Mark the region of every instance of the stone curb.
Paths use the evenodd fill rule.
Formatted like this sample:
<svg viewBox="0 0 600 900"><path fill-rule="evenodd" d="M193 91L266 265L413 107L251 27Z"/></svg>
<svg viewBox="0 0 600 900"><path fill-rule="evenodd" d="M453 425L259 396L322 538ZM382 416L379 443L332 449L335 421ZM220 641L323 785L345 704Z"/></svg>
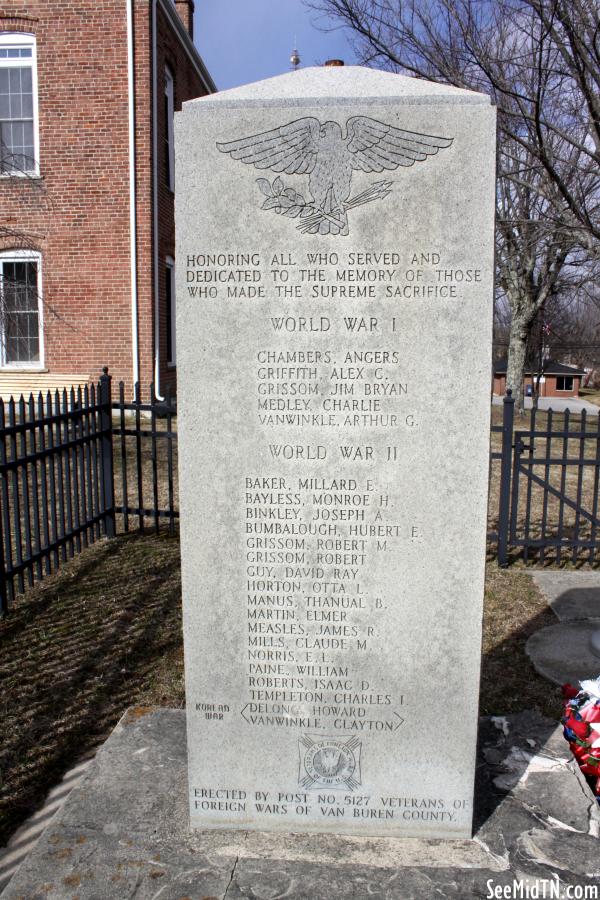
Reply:
<svg viewBox="0 0 600 900"><path fill-rule="evenodd" d="M3 900L112 900L136 896L136 900L202 900L208 897L233 900L249 897L324 900L368 897L380 900L432 897L464 898L486 896L488 884L506 886L519 879L560 879L563 885L600 885L599 816L596 803L569 752L557 724L534 713L481 720L474 839L467 841L369 838L234 831L189 831L186 801L187 762L184 711L164 709L130 709L98 753L81 784L70 795L1 896Z"/></svg>

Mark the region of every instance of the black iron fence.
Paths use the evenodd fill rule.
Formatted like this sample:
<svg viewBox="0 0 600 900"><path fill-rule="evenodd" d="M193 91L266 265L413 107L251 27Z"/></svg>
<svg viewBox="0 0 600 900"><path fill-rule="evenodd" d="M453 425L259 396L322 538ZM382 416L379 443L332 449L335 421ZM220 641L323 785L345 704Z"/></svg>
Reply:
<svg viewBox="0 0 600 900"><path fill-rule="evenodd" d="M105 368L98 384L47 395L0 403L0 614L6 613L16 594L58 569L60 565L102 537L114 537L117 531L142 530L150 526L158 530L164 522L172 532L179 514L176 505L176 405L170 395L157 400L152 387L145 403L137 385L133 402L126 402L123 383L119 385L119 399L112 398L111 377Z"/></svg>
<svg viewBox="0 0 600 900"><path fill-rule="evenodd" d="M147 400L143 400L140 386L136 384L133 402L126 402L124 384L120 382L118 401L112 402L114 451L111 457L114 461L113 480L116 498L114 509L121 530L126 532L136 528L141 531L151 526L157 533L165 523L172 534L179 517L177 479L177 413L175 401L168 390L164 399L158 399L151 384Z"/></svg>
<svg viewBox="0 0 600 900"><path fill-rule="evenodd" d="M179 519L177 472L177 409L173 397L157 398L151 385L145 401L138 384L132 401L126 401L124 385L120 384L115 398L107 368L96 385L0 403L0 615L7 612L14 596L58 569L60 565L102 537L114 537L118 532L166 528L173 532ZM490 484L488 547L502 567L519 557L528 563L600 563L600 417L532 411L527 422L515 416L515 403L509 392L504 400L502 423L491 425Z"/></svg>
<svg viewBox="0 0 600 900"><path fill-rule="evenodd" d="M562 564L597 563L599 559L599 548L600 415L590 417L585 409L575 416L568 409L564 412L531 410L528 422L515 418L515 402L509 391L504 399L502 425L492 425L491 465L498 461L498 497L491 493L490 511L494 517L488 540L496 544L499 565L506 566L512 560L520 558L527 562ZM500 446L494 450L494 436L499 436Z"/></svg>

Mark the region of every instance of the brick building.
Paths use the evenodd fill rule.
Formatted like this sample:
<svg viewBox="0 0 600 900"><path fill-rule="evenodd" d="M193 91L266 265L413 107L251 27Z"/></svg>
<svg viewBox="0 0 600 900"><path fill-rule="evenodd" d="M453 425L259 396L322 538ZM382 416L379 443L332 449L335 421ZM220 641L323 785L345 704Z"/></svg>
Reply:
<svg viewBox="0 0 600 900"><path fill-rule="evenodd" d="M582 379L585 374L585 370L555 362L551 360L546 360L543 365L543 370L539 380L539 396L544 397L578 397ZM503 396L506 392L507 360L501 360L494 365L493 391L495 395ZM526 394L531 395L538 381L538 373L536 368L526 367L523 381Z"/></svg>
<svg viewBox="0 0 600 900"><path fill-rule="evenodd" d="M96 379L104 364L130 388L136 379L145 387L154 381L159 395L169 386L175 387L174 274L173 113L185 101L216 89L193 43L194 0L0 0L0 391L1 395Z"/></svg>

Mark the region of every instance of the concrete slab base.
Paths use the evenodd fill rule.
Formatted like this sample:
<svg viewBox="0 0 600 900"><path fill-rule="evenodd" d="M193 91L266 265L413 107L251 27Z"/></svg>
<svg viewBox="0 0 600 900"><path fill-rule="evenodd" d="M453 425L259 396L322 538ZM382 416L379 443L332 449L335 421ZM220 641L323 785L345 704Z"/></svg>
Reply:
<svg viewBox="0 0 600 900"><path fill-rule="evenodd" d="M459 898L490 896L489 887L559 880L564 885L595 885L600 893L600 816L597 805L554 722L529 712L503 719L482 720L473 841L410 840L226 831L189 831L186 782L185 712L178 710L136 709L128 711L90 766L83 781L70 795L2 894L2 900L223 900L277 900L351 900L389 900L432 897ZM443 744L433 748L443 766Z"/></svg>
<svg viewBox="0 0 600 900"><path fill-rule="evenodd" d="M34 847L53 817L62 807L71 791L79 785L91 761L87 759L75 766L66 773L62 781L49 792L42 808L30 817L12 836L7 846L0 849L0 893L11 880L19 866Z"/></svg>
<svg viewBox="0 0 600 900"><path fill-rule="evenodd" d="M577 686L581 680L594 679L600 674L600 658L594 651L591 644L592 637L600 628L600 619L586 619L577 621L565 622L544 628L533 634L526 643L526 651L536 669L542 676L559 685L567 683Z"/></svg>
<svg viewBox="0 0 600 900"><path fill-rule="evenodd" d="M600 572L592 571L531 570L534 582L560 621L571 621L585 619L600 618Z"/></svg>

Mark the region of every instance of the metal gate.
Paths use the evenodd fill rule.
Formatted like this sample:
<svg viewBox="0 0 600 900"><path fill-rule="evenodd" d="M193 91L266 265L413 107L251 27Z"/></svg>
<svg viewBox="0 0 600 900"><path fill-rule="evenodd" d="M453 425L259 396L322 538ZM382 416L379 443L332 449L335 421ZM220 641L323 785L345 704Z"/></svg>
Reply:
<svg viewBox="0 0 600 900"><path fill-rule="evenodd" d="M500 504L498 522L498 560L500 565L508 565L510 548L516 548L524 561L581 562L592 563L596 561L600 519L598 515L598 500L600 473L600 417L589 418L585 410L575 417L567 409L564 413L532 411L528 427L514 429L514 401L509 395L505 398L504 411L503 432L502 453L494 455L501 460Z"/></svg>

